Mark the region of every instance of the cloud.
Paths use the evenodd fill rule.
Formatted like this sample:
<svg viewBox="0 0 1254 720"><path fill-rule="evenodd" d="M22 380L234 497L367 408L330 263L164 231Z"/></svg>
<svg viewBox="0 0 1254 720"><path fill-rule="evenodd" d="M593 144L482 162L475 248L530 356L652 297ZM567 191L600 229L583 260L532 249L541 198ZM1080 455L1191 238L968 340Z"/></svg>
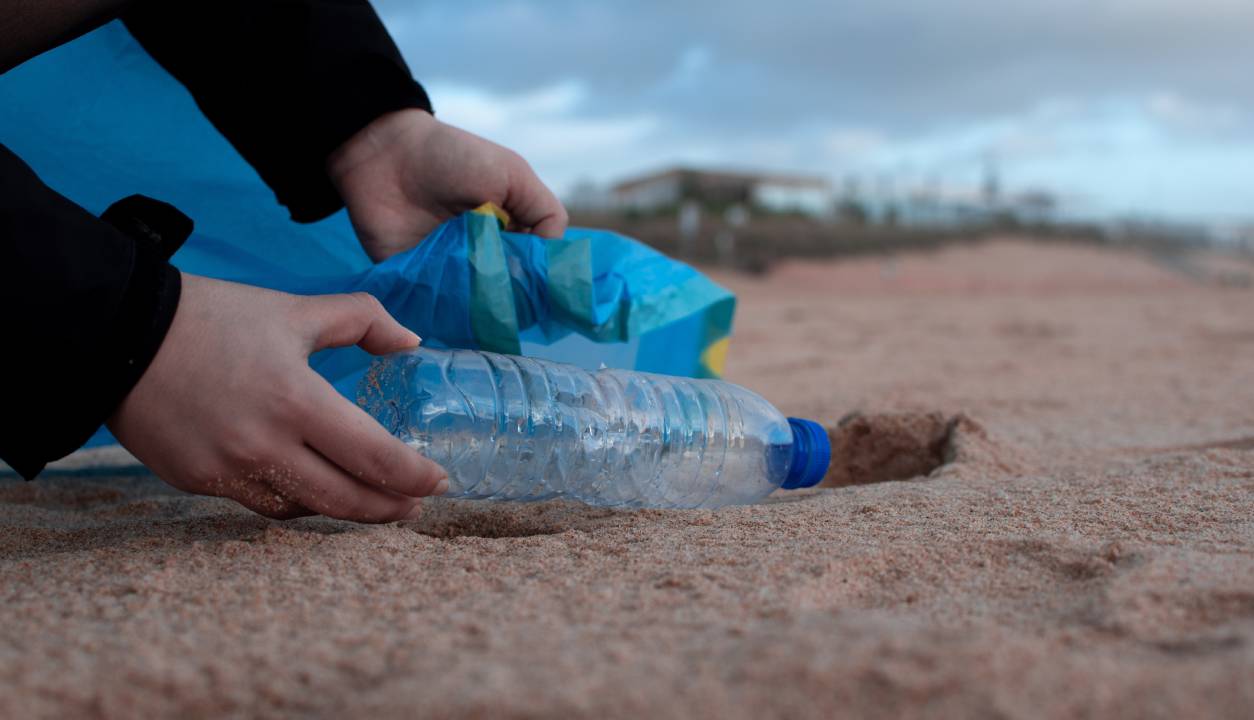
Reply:
<svg viewBox="0 0 1254 720"><path fill-rule="evenodd" d="M1196 102L1175 92L1166 91L1155 93L1148 98L1146 106L1150 113L1174 129L1196 134L1221 134L1242 128L1248 123L1248 116L1233 106L1216 103Z"/></svg>
<svg viewBox="0 0 1254 720"><path fill-rule="evenodd" d="M850 158L863 158L883 148L887 142L887 138L877 130L865 128L837 128L827 132L822 140L822 147L833 159L838 161Z"/></svg>
<svg viewBox="0 0 1254 720"><path fill-rule="evenodd" d="M387 0L378 3L419 77L470 83L505 92L523 91L577 78L585 83L596 98L595 109L617 112L640 109L667 92L664 79L693 64L705 75L702 91L669 99L677 117L709 118L720 113L728 123L843 115L850 123L907 128L945 118L1014 111L1043 97L1178 90L1208 101L1245 105L1254 99L1254 85L1243 80L1254 60L1248 29L1254 25L1254 4L1244 0L1058 0L1048 3L1008 3L997 0L865 0L861 2L728 0L718 3L649 1L590 2L573 0L422 2Z"/></svg>
<svg viewBox="0 0 1254 720"><path fill-rule="evenodd" d="M531 161L549 182L562 190L589 173L589 158L596 158L600 166L629 166L638 145L655 133L659 122L656 116L644 113L608 118L581 116L577 111L586 99L587 91L580 83L569 81L516 94L493 93L482 88L454 83L432 83L427 89L438 101L438 114L443 120L516 150Z"/></svg>
<svg viewBox="0 0 1254 720"><path fill-rule="evenodd" d="M559 189L584 175L604 179L671 164L688 163L810 171L838 178L853 174L974 182L992 160L1010 183L1051 183L1091 198L1092 206L1122 209L1143 198L1147 206L1179 213L1238 212L1252 203L1233 187L1250 187L1249 173L1237 166L1254 146L1254 84L1245 79L1254 62L1254 3L1244 0L1055 0L1049 3L1006 3L999 0L868 0L834 3L827 0L726 0L719 2L541 0L375 0L416 75L430 87L439 115L519 150ZM1131 192L1153 180L1159 191Z"/></svg>
<svg viewBox="0 0 1254 720"><path fill-rule="evenodd" d="M900 187L929 182L974 187L990 166L999 172L1004 185L1012 189L1047 188L1062 194L1065 208L1076 215L1099 216L1115 213L1161 214L1165 212L1192 219L1229 219L1254 216L1249 188L1254 187L1254 143L1233 143L1227 134L1240 116L1176 95L1167 107L1159 95L1078 102L1073 100L1047 100L1021 113L995 116L929 132L880 138L870 151L849 157L849 173L866 177L892 177Z"/></svg>

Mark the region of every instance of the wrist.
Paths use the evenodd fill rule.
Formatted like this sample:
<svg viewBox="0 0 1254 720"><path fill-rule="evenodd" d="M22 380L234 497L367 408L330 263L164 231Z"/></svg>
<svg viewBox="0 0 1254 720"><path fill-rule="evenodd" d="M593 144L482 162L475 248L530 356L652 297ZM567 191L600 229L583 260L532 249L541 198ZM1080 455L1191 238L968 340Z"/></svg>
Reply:
<svg viewBox="0 0 1254 720"><path fill-rule="evenodd" d="M376 165L381 161L391 160L395 149L402 140L410 147L433 129L439 123L428 111L412 108L383 114L353 135L328 156L326 167L328 177L343 197L345 193L345 185L362 170Z"/></svg>

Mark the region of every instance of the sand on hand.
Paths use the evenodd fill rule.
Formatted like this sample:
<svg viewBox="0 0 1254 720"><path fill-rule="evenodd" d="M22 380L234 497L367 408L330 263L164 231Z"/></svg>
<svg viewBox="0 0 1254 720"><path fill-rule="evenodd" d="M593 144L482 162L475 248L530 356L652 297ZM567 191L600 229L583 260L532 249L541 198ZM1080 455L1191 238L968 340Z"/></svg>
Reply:
<svg viewBox="0 0 1254 720"><path fill-rule="evenodd" d="M144 476L0 480L0 717L341 717L595 717L1246 716L1254 701L1254 352L1254 290L1179 273L1125 251L1007 240L897 258L892 273L880 273L880 260L785 265L763 279L720 276L741 298L728 378L759 391L786 412L826 423L838 453L825 488L776 495L761 505L712 511L616 511L559 503L520 506L432 501L416 522L370 527L320 519L273 523L218 499L186 496ZM1211 261L1227 278L1254 267Z"/></svg>

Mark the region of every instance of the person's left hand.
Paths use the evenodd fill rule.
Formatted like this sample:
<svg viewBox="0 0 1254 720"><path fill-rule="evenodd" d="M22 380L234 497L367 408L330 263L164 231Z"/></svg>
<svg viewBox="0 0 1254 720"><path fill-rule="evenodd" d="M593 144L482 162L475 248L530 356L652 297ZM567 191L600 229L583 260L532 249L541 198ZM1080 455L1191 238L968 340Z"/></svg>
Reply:
<svg viewBox="0 0 1254 720"><path fill-rule="evenodd" d="M517 153L442 122L422 110L404 110L383 115L349 139L328 159L328 172L346 204L364 250L376 262L413 247L442 221L490 201L510 214L512 226L551 238L562 237L569 217L561 203Z"/></svg>

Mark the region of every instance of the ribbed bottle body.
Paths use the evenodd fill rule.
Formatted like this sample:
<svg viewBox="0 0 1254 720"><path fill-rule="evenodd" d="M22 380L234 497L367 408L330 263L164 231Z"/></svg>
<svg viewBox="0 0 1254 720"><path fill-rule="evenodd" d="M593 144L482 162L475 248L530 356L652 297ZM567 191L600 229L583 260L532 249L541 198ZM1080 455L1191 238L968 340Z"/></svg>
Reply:
<svg viewBox="0 0 1254 720"><path fill-rule="evenodd" d="M389 431L449 471L449 497L528 501L562 497L602 506L695 508L754 502L783 484L791 461L793 436L785 417L758 395L727 382L673 377L618 370L587 371L577 367L535 359L464 350L420 349L377 359L359 388L358 402Z"/></svg>

